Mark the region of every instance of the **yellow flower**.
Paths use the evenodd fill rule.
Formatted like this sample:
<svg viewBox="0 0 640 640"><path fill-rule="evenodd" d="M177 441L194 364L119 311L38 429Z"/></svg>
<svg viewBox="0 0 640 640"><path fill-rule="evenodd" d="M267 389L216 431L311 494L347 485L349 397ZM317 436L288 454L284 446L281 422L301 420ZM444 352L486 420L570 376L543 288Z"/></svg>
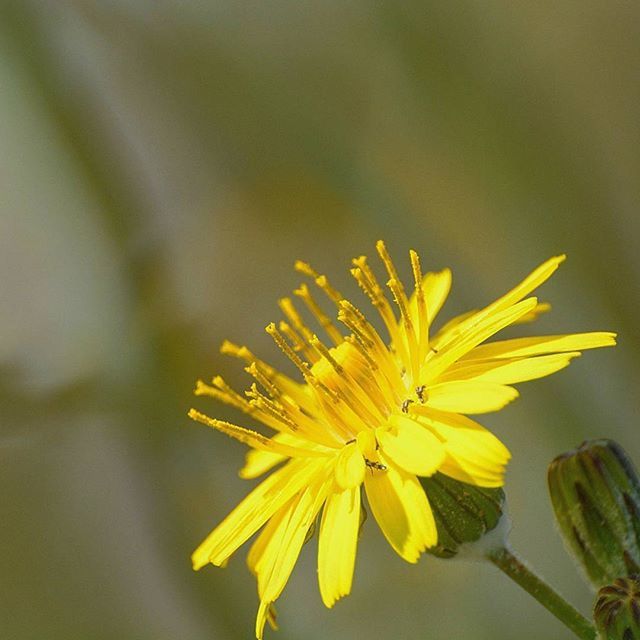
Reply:
<svg viewBox="0 0 640 640"><path fill-rule="evenodd" d="M319 513L318 574L321 597L327 608L350 592L361 520L361 485L373 515L392 548L408 562L416 562L423 551L437 543L437 529L427 496L418 479L440 472L460 481L483 487L501 487L510 455L503 443L466 415L499 410L518 396L512 384L543 377L563 368L584 349L615 345L615 333L601 332L520 338L481 344L507 326L533 320L549 306L528 295L551 276L565 257L553 257L535 270L516 287L485 308L457 316L433 334L432 325L450 290L451 271L422 274L418 254L409 252L415 285L408 296L382 241L376 247L388 275L387 284L396 307L389 300L364 256L353 260L352 275L380 315L390 337L384 339L362 312L305 263L296 263L297 270L310 277L335 306L342 331L321 308L306 284L294 291L333 345L329 347L314 334L289 298L279 301L286 320L266 327L273 340L300 371L301 381L295 381L254 356L248 349L225 342L221 352L242 358L255 381L244 397L234 391L218 376L208 385L199 380L195 394L211 396L236 407L278 433L270 438L248 429L208 417L192 409L189 416L252 447L240 476L253 479L280 465L237 506L194 552L192 559L195 570L209 563L220 566L261 527L248 556L248 564L257 579L260 602L256 624L256 638L262 638L265 621L274 622L272 603L280 596Z"/></svg>

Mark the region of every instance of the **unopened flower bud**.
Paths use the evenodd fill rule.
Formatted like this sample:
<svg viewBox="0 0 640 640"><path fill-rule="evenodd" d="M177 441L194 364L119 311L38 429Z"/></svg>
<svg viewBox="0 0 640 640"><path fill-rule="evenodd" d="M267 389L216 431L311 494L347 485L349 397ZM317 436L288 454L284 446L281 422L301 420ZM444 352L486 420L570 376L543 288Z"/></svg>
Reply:
<svg viewBox="0 0 640 640"><path fill-rule="evenodd" d="M616 579L612 584L603 587L599 590L594 612L594 620L601 640L640 640L640 576L632 576L627 578Z"/></svg>
<svg viewBox="0 0 640 640"><path fill-rule="evenodd" d="M611 583L618 578L640 572L640 483L633 464L619 445L609 440L596 440L583 443L578 449L558 457L551 463L548 473L548 484L556 519L565 542L595 588Z"/></svg>
<svg viewBox="0 0 640 640"><path fill-rule="evenodd" d="M434 515L438 532L438 544L427 551L441 558L451 558L459 552L461 545L478 542L484 535L498 529L498 525L503 517L505 497L502 488L484 488L458 481L438 472L430 477L420 479L427 493ZM505 540L499 540L500 547ZM507 531L504 527L505 537Z"/></svg>

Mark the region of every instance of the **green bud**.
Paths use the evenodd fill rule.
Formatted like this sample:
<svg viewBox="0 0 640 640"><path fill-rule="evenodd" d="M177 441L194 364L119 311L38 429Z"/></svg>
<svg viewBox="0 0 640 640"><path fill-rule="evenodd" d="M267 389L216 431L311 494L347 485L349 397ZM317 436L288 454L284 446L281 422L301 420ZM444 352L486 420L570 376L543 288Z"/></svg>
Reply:
<svg viewBox="0 0 640 640"><path fill-rule="evenodd" d="M594 587L598 588L612 582L621 576L626 576L640 572L640 483L634 466L621 447L608 439L584 442L579 448L556 458L549 467L548 474L549 491L559 529L568 547Z"/></svg>
<svg viewBox="0 0 640 640"><path fill-rule="evenodd" d="M486 534L497 528L502 519L505 500L504 491L500 488L491 489L479 487L455 480L441 473L437 473L427 478L420 478L426 492L434 514L438 533L438 544L428 551L441 558L450 558L456 555L463 544L477 542Z"/></svg>
<svg viewBox="0 0 640 640"><path fill-rule="evenodd" d="M594 620L601 640L640 640L640 576L632 576L627 578L619 578L610 585L600 588L594 610Z"/></svg>

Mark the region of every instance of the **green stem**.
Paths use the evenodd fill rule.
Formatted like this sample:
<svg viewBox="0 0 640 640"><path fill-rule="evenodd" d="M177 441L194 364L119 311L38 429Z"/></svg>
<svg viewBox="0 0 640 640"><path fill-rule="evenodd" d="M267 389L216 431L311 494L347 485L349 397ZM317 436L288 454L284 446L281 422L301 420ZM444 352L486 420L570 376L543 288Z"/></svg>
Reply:
<svg viewBox="0 0 640 640"><path fill-rule="evenodd" d="M551 613L573 631L575 635L583 640L596 640L596 631L593 625L579 612L530 569L509 549L502 547L488 553L487 558L509 577L531 595Z"/></svg>

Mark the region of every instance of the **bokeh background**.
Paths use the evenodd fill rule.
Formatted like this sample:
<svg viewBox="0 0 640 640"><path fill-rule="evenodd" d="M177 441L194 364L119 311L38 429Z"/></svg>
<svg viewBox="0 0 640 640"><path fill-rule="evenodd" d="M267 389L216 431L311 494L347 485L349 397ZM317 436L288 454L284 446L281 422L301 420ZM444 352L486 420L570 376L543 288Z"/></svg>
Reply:
<svg viewBox="0 0 640 640"><path fill-rule="evenodd" d="M186 419L191 405L226 418L233 414L191 394L195 379L219 373L241 388L247 382L238 364L217 354L223 337L247 344L269 359L282 361L262 327L279 316L275 300L299 284L292 261L303 257L330 275L340 289L358 296L347 272L351 256L373 252L374 240L383 237L408 276L407 250L418 249L426 267L454 269L454 288L445 316L485 304L549 256L566 251L570 259L541 293L555 308L536 328L543 333L604 329L620 331L619 348L589 353L556 377L522 386L523 398L500 414L483 417L514 452L507 487L513 523L512 542L564 594L586 611L592 598L563 550L546 496L545 470L550 458L589 437L613 436L640 460L638 429L640 274L640 9L636 2L439 2L237 2L207 0L0 0L0 637L9 640L199 640L251 638L257 598L241 552L226 568L191 572L188 554L249 488L235 473L243 461L243 447ZM571 637L550 615L490 566L425 558L415 567L401 562L370 523L362 539L353 594L328 612L317 594L313 543L309 544L278 607L282 630L269 638L531 639Z"/></svg>

